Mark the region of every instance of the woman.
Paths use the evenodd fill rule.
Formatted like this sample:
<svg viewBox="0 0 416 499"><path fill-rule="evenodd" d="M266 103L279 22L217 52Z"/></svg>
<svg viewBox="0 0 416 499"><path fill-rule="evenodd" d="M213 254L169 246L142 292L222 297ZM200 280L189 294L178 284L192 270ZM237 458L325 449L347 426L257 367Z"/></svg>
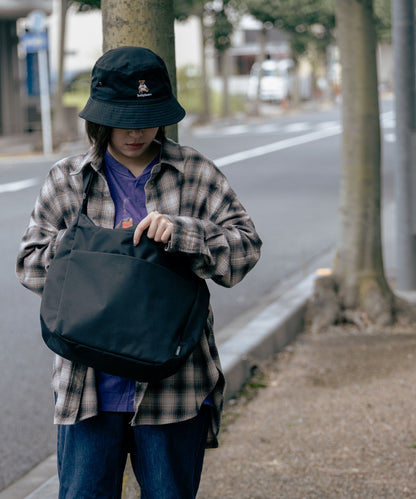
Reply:
<svg viewBox="0 0 416 499"><path fill-rule="evenodd" d="M166 67L162 59L148 49L137 47L122 47L105 53L93 67L90 98L80 115L86 122L87 133L92 145L88 152L61 160L52 167L38 197L27 229L23 237L17 261L17 275L22 284L38 294L42 293L48 267L67 228L71 226L81 203L83 179L90 168L96 172L88 199L88 214L96 224L106 228L136 226L133 243L138 245L144 230L148 237L165 244L166 251L186 253L194 274L229 287L239 282L256 263L260 255L261 242L250 219L224 176L213 163L192 148L182 146L164 137L164 126L179 122L186 113L173 95ZM213 319L210 311L205 330L196 349L179 372L157 383L141 383L94 370L56 356L52 383L55 395L55 422L58 426L58 471L60 482L60 498L117 498L121 496L123 473L128 452L144 498L195 498L198 489L205 447L216 447L223 400L224 381L213 333Z"/></svg>

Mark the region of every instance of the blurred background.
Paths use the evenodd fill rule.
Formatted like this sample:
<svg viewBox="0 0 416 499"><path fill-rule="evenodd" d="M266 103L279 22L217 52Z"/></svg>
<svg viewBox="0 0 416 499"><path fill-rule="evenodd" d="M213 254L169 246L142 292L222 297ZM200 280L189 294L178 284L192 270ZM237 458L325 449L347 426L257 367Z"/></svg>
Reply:
<svg viewBox="0 0 416 499"><path fill-rule="evenodd" d="M296 106L300 103L315 100L336 100L340 93L340 68L335 36L334 2L320 0L313 16L300 12L297 19L292 19L283 12L272 11L266 2L250 0L239 2L208 2L175 0L175 22L177 85L178 97L195 122L202 123L216 116L225 117L259 113L264 107L269 112ZM79 2L64 0L0 0L0 63L3 69L0 79L0 137L41 131L41 104L39 82L39 52L30 45L37 30L41 32L47 55L54 135L53 142L55 148L64 140L78 138L77 112L84 104L88 94L91 67L102 52L102 25L99 1ZM379 83L384 90L392 89L392 60L389 0L378 0L375 6L379 16ZM31 13L40 11L46 15L44 20L32 19Z"/></svg>

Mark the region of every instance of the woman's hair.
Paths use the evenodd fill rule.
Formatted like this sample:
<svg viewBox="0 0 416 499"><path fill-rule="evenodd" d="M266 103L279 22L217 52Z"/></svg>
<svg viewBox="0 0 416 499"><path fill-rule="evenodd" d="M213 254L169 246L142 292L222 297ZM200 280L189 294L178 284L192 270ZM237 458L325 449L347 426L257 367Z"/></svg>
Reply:
<svg viewBox="0 0 416 499"><path fill-rule="evenodd" d="M88 138L93 147L94 151L94 155L95 159L100 160L104 157L111 136L111 132L112 128L107 126L94 123L86 121L85 125Z"/></svg>
<svg viewBox="0 0 416 499"><path fill-rule="evenodd" d="M94 156L96 160L101 160L104 156L108 146L110 140L112 128L107 126L94 123L86 121L85 125L88 138L90 142L93 147L94 152ZM165 136L165 127L163 126L158 128L159 129L156 135L155 140L162 141Z"/></svg>

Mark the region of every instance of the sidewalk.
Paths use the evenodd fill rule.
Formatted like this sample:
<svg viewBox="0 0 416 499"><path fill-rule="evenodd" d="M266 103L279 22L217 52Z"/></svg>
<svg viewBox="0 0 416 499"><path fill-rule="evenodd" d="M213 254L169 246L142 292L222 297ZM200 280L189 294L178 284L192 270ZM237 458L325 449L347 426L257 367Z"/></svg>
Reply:
<svg viewBox="0 0 416 499"><path fill-rule="evenodd" d="M258 387L254 399L244 396L226 409L225 427L221 435L220 448L207 453L198 499L385 499L416 498L416 337L414 328L390 328L359 331L354 326L335 327L324 333L304 333L288 348L267 362L261 363L261 375L256 376L253 384Z"/></svg>

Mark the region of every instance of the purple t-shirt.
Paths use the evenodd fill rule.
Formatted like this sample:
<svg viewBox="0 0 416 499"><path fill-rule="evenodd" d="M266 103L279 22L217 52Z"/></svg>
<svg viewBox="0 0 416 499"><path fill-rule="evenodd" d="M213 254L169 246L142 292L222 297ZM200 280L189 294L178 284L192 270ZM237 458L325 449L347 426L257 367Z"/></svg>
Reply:
<svg viewBox="0 0 416 499"><path fill-rule="evenodd" d="M128 218L132 218L134 223L138 223L147 216L146 201L144 187L150 176L152 169L159 161L158 157L153 160L144 170L140 176L136 177L132 174L130 170L113 158L107 150L104 158L106 175L107 180L112 198L115 205L115 219L114 226L117 226L121 220Z"/></svg>
<svg viewBox="0 0 416 499"><path fill-rule="evenodd" d="M159 158L155 158L145 169L139 177L135 177L130 170L121 164L111 156L111 154L107 151L104 159L106 176L112 198L115 205L115 221L114 226L117 226L122 220L131 218L134 224L138 223L147 215L145 194L144 187L151 174L153 166L159 162ZM98 396L99 410L103 411L120 412L134 412L134 398L136 381L129 378L124 378L107 374L97 370L96 377Z"/></svg>

